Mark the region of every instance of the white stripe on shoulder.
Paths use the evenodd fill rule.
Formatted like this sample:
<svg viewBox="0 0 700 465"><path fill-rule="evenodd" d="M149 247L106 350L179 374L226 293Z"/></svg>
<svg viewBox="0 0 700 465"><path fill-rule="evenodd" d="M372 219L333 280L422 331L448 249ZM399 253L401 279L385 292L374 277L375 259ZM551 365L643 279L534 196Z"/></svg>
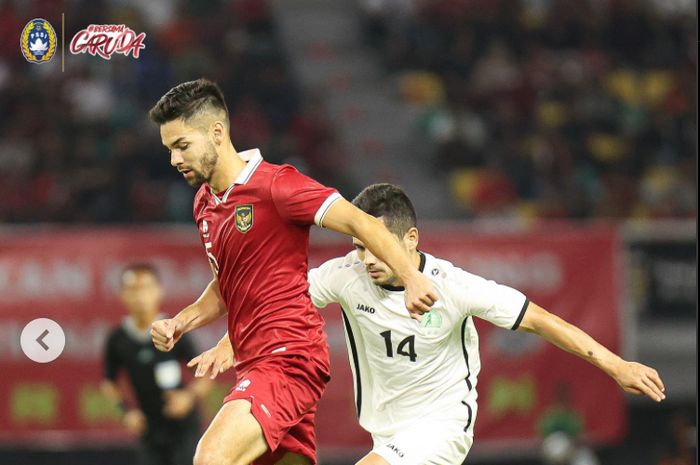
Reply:
<svg viewBox="0 0 700 465"><path fill-rule="evenodd" d="M317 211L314 217L314 222L318 227L323 227L323 220L327 212L333 203L343 197L337 192L332 193L322 204Z"/></svg>

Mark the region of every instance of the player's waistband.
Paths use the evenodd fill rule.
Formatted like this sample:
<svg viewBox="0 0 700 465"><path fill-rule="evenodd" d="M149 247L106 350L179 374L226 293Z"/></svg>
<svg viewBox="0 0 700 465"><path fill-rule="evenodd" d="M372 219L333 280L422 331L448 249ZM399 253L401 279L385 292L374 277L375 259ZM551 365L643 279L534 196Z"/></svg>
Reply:
<svg viewBox="0 0 700 465"><path fill-rule="evenodd" d="M330 356L327 344L323 340L323 343L308 345L281 345L280 347L257 354L235 363L235 368L238 374L258 366L270 363L272 364L287 361L291 359L295 359L303 363L313 364L326 375L330 375Z"/></svg>

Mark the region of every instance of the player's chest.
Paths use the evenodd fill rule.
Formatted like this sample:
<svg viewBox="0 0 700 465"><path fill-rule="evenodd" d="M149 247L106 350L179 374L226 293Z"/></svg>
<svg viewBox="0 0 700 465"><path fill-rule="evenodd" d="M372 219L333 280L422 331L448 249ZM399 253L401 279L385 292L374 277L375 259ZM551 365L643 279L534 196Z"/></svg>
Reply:
<svg viewBox="0 0 700 465"><path fill-rule="evenodd" d="M264 236L268 236L280 228L280 219L271 200L252 195L241 195L221 203L211 201L203 211L198 215L197 222L200 238L208 254L212 254L219 259L223 259L231 252L236 253L244 249L251 243L261 240Z"/></svg>
<svg viewBox="0 0 700 465"><path fill-rule="evenodd" d="M346 311L351 312L357 323L370 358L391 362L387 359L416 362L421 358L432 358L435 354L440 352L450 339L454 323L452 316L442 307L438 305L430 312L424 314L419 322L410 317L405 305L403 293L375 293L373 299L368 299L366 293L356 293L345 305Z"/></svg>

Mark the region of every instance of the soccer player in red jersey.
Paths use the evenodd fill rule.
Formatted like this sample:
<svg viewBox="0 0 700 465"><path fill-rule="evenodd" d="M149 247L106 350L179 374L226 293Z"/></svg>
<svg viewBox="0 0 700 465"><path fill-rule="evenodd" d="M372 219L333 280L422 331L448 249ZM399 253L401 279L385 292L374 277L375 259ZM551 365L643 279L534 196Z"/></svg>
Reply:
<svg viewBox="0 0 700 465"><path fill-rule="evenodd" d="M307 280L309 227L314 224L358 238L373 253L389 265L406 286L406 309L414 316L427 311L437 298L432 286L380 220L364 213L331 189L303 175L291 166L266 163L257 149L237 153L230 139L228 110L221 90L212 82L202 79L178 85L165 94L149 112L150 119L159 125L162 142L170 151L171 163L193 187L200 187L194 199L194 217L215 277L200 297L173 318L153 322L151 335L158 350L169 351L184 334L228 313L228 332L236 359L237 382L199 443L194 458L194 465L238 465L257 464L303 465L316 463L314 421L316 405L329 379L329 355L321 317L311 303Z"/></svg>

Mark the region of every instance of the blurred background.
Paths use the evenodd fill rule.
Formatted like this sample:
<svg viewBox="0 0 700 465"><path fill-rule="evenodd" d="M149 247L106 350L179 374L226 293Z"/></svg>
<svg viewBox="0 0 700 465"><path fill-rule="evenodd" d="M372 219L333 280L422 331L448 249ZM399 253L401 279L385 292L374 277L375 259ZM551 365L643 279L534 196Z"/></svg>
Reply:
<svg viewBox="0 0 700 465"><path fill-rule="evenodd" d="M119 414L99 390L105 337L126 313L117 296L120 269L133 260L150 261L160 270L166 292L164 311L174 313L198 296L208 280L208 265L191 218L193 191L170 166L168 155L145 113L166 90L180 82L205 76L220 83L230 108L232 140L238 151L259 147L266 161L291 164L351 198L371 182L402 184L417 206L424 249L477 274L514 286L627 357L656 367L667 384L667 400L659 404L621 394L611 379L530 337L480 325L482 360L479 418L469 464L686 465L696 461L697 187L697 19L695 2L687 0L216 0L204 2L167 0L0 0L0 262L0 460L4 464L133 464L136 439L121 428ZM356 426L350 376L338 311L325 310L335 376L320 407L318 429L321 464L352 464L369 450L369 438ZM146 36L138 58L116 54L109 59L69 52L70 38L90 24L123 24ZM66 350L58 360L42 366L26 359L18 344L23 325L40 316L54 319L66 330ZM37 16L51 22L58 36L58 53L49 63L25 62L19 44L24 25ZM350 249L345 238L315 230L311 247L311 266ZM209 420L235 379L231 372L218 383L201 410ZM222 322L195 335L199 349L209 348L226 330Z"/></svg>

